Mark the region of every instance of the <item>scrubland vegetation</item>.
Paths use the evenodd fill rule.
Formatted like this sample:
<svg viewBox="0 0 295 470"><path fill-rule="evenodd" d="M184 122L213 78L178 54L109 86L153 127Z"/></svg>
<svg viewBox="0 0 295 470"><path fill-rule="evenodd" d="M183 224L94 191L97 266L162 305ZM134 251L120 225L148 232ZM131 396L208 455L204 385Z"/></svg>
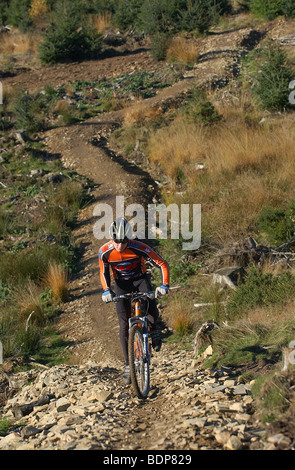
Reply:
<svg viewBox="0 0 295 470"><path fill-rule="evenodd" d="M41 130L81 121L100 112L126 108L123 126L110 137L128 160L138 141L142 157L141 164L148 169L161 186L163 203L202 204L202 246L197 252L184 253L178 240L159 241L157 247L171 265L171 284L183 287L167 300L167 321L178 341L185 347L191 347L195 331L206 319L213 319L220 325L214 334L214 354L204 365L212 367L222 363L239 365L271 363L277 375L257 380L256 393L266 393L269 400L263 404L270 409L277 397L272 391L286 385L280 374L281 349L294 339L294 244L289 246L290 262L279 270L270 263L247 265L245 281L234 290L222 289L212 284L205 268L218 250L250 235L260 244L276 248L292 239L295 231L295 155L294 106L289 101L289 83L295 79L294 52L268 39L262 39L256 47L240 58L238 75L223 88L211 89L192 88L183 100L165 110L144 107L144 99L180 79L183 71L192 68L199 60L198 38L204 38L213 27L215 32L228 28L262 25L268 21L289 20L294 27L295 9L292 0L195 1L177 0L50 1L40 0L6 0L0 15L0 22L13 25L14 29L0 44L1 70L7 72L11 67L11 55L30 54L32 63L49 64L73 60L100 59L108 49L102 35L107 28L134 32L150 39L151 55L170 70L169 75L138 73L108 81L70 83L29 94L24 90L6 90L0 113L2 153L1 171L0 250L0 336L6 355L21 354L27 355L38 354L50 341L46 335L51 328L51 320L67 297L67 278L71 273L78 247L71 237L71 231L78 211L87 201L85 190L88 184L78 175L64 170L56 156L48 155L36 137ZM30 139L21 145L10 133L23 128ZM276 419L287 409L278 405L275 412L266 411L267 419ZM115 96L110 91L124 77L124 84ZM52 173L62 175L57 181L51 180L45 176ZM194 302L209 303L206 307L195 309ZM137 105L131 107L131 94L137 98ZM62 98L66 94L75 98L70 103Z"/></svg>

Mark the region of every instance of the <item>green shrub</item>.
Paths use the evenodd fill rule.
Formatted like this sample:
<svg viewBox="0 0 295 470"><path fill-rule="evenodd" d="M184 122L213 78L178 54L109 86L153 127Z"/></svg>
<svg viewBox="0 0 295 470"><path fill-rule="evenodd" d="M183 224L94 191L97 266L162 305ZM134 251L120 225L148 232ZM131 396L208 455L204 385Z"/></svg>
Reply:
<svg viewBox="0 0 295 470"><path fill-rule="evenodd" d="M129 27L133 27L138 25L138 20L142 4L144 0L127 0L123 1L120 1L118 4L114 14L112 18L112 22L121 30L126 31Z"/></svg>
<svg viewBox="0 0 295 470"><path fill-rule="evenodd" d="M294 0L283 0L282 11L282 12L288 20L288 18L294 18L295 16L295 5Z"/></svg>
<svg viewBox="0 0 295 470"><path fill-rule="evenodd" d="M189 1L185 0L145 0L142 6L140 18L143 29L147 34L154 35L157 33L168 34L175 34L180 31L191 31L195 30L201 33L205 33L218 17L218 14L223 14L230 11L231 5L228 0L193 0Z"/></svg>
<svg viewBox="0 0 295 470"><path fill-rule="evenodd" d="M266 234L268 239L271 244L277 245L277 246L286 242L291 239L295 232L295 200L292 200L287 208L275 208L268 206L264 207L259 216L258 221L258 226L260 230Z"/></svg>
<svg viewBox="0 0 295 470"><path fill-rule="evenodd" d="M263 273L255 267L252 267L243 284L239 285L233 294L227 306L227 312L230 317L241 317L244 313L257 306L275 304L286 301L293 297L295 285L295 277L289 272L285 272L280 276L275 276L270 273Z"/></svg>
<svg viewBox="0 0 295 470"><path fill-rule="evenodd" d="M181 16L181 28L187 31L191 31L196 30L202 34L206 33L214 22L216 18L219 7L221 12L222 7L222 3L228 3L226 2L212 2L212 0L195 0L191 2L187 2L187 8L180 12Z"/></svg>
<svg viewBox="0 0 295 470"><path fill-rule="evenodd" d="M151 50L152 56L155 60L160 61L162 61L166 59L168 47L169 47L170 39L169 35L162 33L158 32L153 35L151 39Z"/></svg>
<svg viewBox="0 0 295 470"><path fill-rule="evenodd" d="M267 20L271 20L275 18L281 14L282 10L283 0L251 0L250 3L250 11L254 14L261 17L265 18Z"/></svg>
<svg viewBox="0 0 295 470"><path fill-rule="evenodd" d="M32 133L37 132L42 130L44 126L44 123L40 115L37 102L29 93L22 89L16 94L14 101L13 108L13 112L15 116L16 124L17 128L24 130L28 133Z"/></svg>
<svg viewBox="0 0 295 470"><path fill-rule="evenodd" d="M272 20L280 15L284 15L287 19L295 17L295 7L294 0L250 0L249 7L252 13L267 20Z"/></svg>
<svg viewBox="0 0 295 470"><path fill-rule="evenodd" d="M29 15L30 3L31 5L31 0L11 0L8 4L5 13L5 23L19 28L21 32L23 32L30 28L32 24L32 20ZM3 8L1 5L1 9Z"/></svg>
<svg viewBox="0 0 295 470"><path fill-rule="evenodd" d="M187 104L184 108L183 112L187 119L194 122L198 121L205 125L220 121L221 117L216 110L214 106L207 98L204 92L197 89L192 91L191 96Z"/></svg>
<svg viewBox="0 0 295 470"><path fill-rule="evenodd" d="M86 59L98 57L101 50L101 36L92 28L87 24L86 17L83 13L83 7L80 1L74 2L68 0L64 0L56 5L56 10L53 17L53 21L44 37L39 49L40 60L47 64L61 62Z"/></svg>
<svg viewBox="0 0 295 470"><path fill-rule="evenodd" d="M289 108L290 104L288 99L290 94L289 83L293 79L294 73L288 63L286 53L281 49L279 45L270 43L264 47L261 47L249 56L244 65L244 73L246 73L247 78L251 80L251 89L261 107L270 111L281 111Z"/></svg>

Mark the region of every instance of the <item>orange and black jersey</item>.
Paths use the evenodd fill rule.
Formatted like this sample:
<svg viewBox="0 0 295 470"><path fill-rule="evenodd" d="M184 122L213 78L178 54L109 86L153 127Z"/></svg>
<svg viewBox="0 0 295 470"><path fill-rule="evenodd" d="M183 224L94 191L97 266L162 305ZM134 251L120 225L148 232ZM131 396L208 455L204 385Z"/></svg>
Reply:
<svg viewBox="0 0 295 470"><path fill-rule="evenodd" d="M150 246L138 240L130 240L125 248L122 252L118 252L115 248L112 240L102 246L99 251L100 280L104 290L110 288L110 267L111 267L114 279L132 279L146 272L146 260L150 261L161 269L162 277L162 284L169 285L169 268L167 262L162 259Z"/></svg>

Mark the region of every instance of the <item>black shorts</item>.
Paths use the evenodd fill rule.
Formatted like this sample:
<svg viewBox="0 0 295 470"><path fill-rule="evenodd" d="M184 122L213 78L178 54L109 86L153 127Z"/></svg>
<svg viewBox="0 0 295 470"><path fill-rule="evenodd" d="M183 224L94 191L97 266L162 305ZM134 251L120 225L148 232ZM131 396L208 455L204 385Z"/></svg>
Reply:
<svg viewBox="0 0 295 470"><path fill-rule="evenodd" d="M141 292L151 292L153 289L147 275L144 274L136 278L128 280L115 280L115 284L114 289L116 295L120 295L136 291ZM117 314L120 316L126 316L127 319L130 318L131 312L131 302L127 299L122 299L116 303ZM156 321L159 315L156 302L157 301L148 299L148 314Z"/></svg>
<svg viewBox="0 0 295 470"><path fill-rule="evenodd" d="M119 325L120 329L119 334L123 352L126 364L128 364L128 335L129 325L128 321L131 316L131 302L126 299L122 299L116 303L116 308L119 321ZM117 296L136 291L141 292L150 292L153 290L147 275L142 275L138 277L130 280L115 280L114 290ZM157 301L148 299L148 316L151 328L152 330L155 326L159 315L156 302Z"/></svg>

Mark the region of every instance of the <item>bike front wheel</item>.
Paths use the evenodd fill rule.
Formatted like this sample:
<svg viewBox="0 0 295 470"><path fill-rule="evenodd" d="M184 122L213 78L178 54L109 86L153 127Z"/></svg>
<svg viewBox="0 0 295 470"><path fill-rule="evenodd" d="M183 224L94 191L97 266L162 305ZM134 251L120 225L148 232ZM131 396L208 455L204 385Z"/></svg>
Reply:
<svg viewBox="0 0 295 470"><path fill-rule="evenodd" d="M142 398L146 398L148 394L149 390L150 379L149 364L149 359L147 353L146 355L144 340L142 330L138 325L133 325L129 333L128 349L129 353L129 360L131 380L132 385L135 392L138 397Z"/></svg>

